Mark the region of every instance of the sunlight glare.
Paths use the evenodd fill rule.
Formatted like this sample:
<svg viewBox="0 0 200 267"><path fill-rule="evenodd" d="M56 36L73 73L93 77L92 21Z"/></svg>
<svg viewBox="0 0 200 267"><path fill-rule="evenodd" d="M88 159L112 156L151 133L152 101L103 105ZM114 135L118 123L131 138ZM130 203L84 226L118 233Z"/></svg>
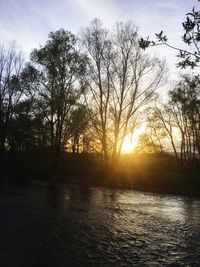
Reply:
<svg viewBox="0 0 200 267"><path fill-rule="evenodd" d="M122 152L125 153L131 153L135 147L136 146L129 136L126 136L123 143L122 148Z"/></svg>
<svg viewBox="0 0 200 267"><path fill-rule="evenodd" d="M138 145L138 141L140 134L144 132L145 131L145 127L144 126L140 126L142 127L137 128L131 138L131 135L127 135L124 140L122 147L122 153L130 153L134 151L134 150Z"/></svg>

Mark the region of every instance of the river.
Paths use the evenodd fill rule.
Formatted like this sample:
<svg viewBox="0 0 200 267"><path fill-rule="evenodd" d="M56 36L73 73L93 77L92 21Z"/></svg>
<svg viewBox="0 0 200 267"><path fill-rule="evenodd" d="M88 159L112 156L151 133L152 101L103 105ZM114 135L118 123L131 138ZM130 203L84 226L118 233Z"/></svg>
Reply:
<svg viewBox="0 0 200 267"><path fill-rule="evenodd" d="M12 267L53 266L57 267L70 266L154 266L200 266L200 199L189 197L168 195L127 190L114 190L53 183L45 183L34 181L30 184L7 182L1 182L0 187L0 267Z"/></svg>

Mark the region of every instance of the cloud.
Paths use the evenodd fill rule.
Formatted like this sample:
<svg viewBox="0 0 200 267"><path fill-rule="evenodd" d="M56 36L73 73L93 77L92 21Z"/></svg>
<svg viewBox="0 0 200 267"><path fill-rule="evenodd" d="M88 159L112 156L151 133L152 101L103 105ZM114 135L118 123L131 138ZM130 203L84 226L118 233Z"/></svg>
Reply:
<svg viewBox="0 0 200 267"><path fill-rule="evenodd" d="M108 26L108 27L112 25L118 20L119 20L120 14L120 10L116 4L113 1L107 0L108 1L104 0L74 0L75 5L76 3L77 8L81 9L85 14L87 17L87 21L97 17L98 18L100 18L103 22L104 25Z"/></svg>
<svg viewBox="0 0 200 267"><path fill-rule="evenodd" d="M168 9L174 11L175 11L180 8L180 4L179 4L175 1L168 1L163 2L157 2L155 5L156 7L164 9Z"/></svg>
<svg viewBox="0 0 200 267"><path fill-rule="evenodd" d="M152 38L154 38L154 34L162 29L168 35L170 42L180 47L181 43L182 21L186 13L192 9L193 1L182 0L180 4L180 0L156 0L152 1L146 0L32 0L1 0L0 17L0 23L2 26L0 30L0 42L7 43L15 39L26 53L30 52L32 48L37 47L42 44L47 40L47 36L50 31L54 31L62 27L76 34L81 27L87 26L90 21L96 17L102 19L103 25L110 28L116 21L120 21L133 20L140 30L140 34L145 37L149 35ZM175 62L174 53L169 51L165 52L161 51L161 55L169 54L173 55L173 60L168 56L171 61Z"/></svg>

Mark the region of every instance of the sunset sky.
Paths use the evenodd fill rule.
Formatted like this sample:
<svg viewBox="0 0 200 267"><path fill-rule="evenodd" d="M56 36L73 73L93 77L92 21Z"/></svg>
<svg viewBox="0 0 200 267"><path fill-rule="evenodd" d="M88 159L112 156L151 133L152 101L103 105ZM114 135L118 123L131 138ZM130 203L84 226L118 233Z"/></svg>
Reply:
<svg viewBox="0 0 200 267"><path fill-rule="evenodd" d="M185 14L191 10L194 4L198 4L196 0L155 0L151 1L147 0L33 0L0 0L0 22L1 26L0 31L0 43L6 44L12 40L16 40L18 44L27 56L32 48L38 47L39 44L43 44L47 39L48 32L60 29L62 27L76 34L80 31L80 28L88 25L90 21L96 17L101 19L105 27L111 27L117 21L133 20L135 24L139 27L139 33L144 37L148 36L153 37L155 33L164 30L168 37L171 43L181 46L182 22L185 18ZM166 49L157 49L162 57L166 57L173 73L178 71L174 67L176 52Z"/></svg>

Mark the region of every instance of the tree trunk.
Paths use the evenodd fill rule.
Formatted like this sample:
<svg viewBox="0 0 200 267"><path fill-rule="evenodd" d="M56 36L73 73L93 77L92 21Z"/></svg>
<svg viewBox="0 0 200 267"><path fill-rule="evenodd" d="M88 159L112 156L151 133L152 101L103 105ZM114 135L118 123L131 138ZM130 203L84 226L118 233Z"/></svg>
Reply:
<svg viewBox="0 0 200 267"><path fill-rule="evenodd" d="M1 134L0 139L0 153L4 153L6 149L5 148L5 136L2 136Z"/></svg>

